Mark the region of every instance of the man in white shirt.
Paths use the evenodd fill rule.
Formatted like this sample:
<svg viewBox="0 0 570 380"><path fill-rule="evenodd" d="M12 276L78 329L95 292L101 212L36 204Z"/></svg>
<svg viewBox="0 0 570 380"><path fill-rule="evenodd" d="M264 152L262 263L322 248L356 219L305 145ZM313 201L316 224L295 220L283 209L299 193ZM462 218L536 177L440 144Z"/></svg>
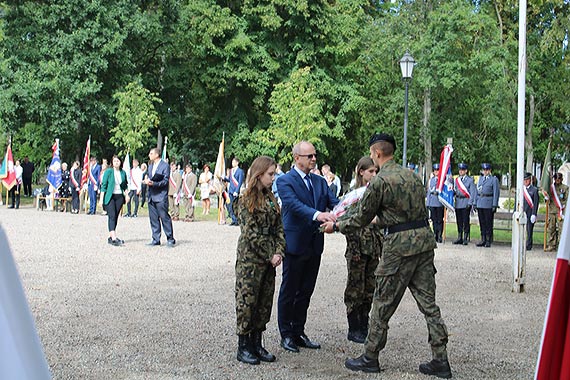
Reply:
<svg viewBox="0 0 570 380"><path fill-rule="evenodd" d="M127 204L127 214L125 214L125 217L131 217L136 218L137 216L139 205L139 198L142 188L143 173L139 166L139 162L137 159L133 159L133 166L129 173L127 173L130 180L128 185L130 201ZM133 214L131 214L131 202L134 200L135 205Z"/></svg>

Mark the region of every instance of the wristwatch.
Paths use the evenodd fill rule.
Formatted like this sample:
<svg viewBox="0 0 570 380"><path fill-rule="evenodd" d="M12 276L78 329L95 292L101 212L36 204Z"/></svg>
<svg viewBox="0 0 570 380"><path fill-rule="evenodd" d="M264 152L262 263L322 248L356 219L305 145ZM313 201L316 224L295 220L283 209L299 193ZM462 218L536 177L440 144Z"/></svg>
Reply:
<svg viewBox="0 0 570 380"><path fill-rule="evenodd" d="M333 232L339 232L339 230L338 226L336 222L334 222L333 225Z"/></svg>

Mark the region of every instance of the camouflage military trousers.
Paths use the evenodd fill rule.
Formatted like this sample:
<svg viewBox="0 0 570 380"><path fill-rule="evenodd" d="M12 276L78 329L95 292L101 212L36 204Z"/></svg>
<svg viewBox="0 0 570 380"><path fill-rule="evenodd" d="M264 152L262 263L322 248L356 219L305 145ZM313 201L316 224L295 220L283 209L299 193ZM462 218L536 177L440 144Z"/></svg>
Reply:
<svg viewBox="0 0 570 380"><path fill-rule="evenodd" d="M347 264L348 274L346 288L344 294L344 301L347 311L348 316L353 310L357 310L361 307L369 311L371 306L376 284L376 277L374 273L378 264L378 258L365 255L361 255L355 256L351 255L347 255ZM356 256L359 260L354 260Z"/></svg>
<svg viewBox="0 0 570 380"><path fill-rule="evenodd" d="M548 216L548 229L547 227L548 235L548 247L558 247L560 236L562 229L563 220L558 220L557 214L549 213Z"/></svg>
<svg viewBox="0 0 570 380"><path fill-rule="evenodd" d="M435 292L436 288L435 279L436 270L433 263L434 255L433 250L413 256L403 257L395 255L382 255L377 272L377 281L370 318L369 332L365 342L366 355L371 358L377 358L379 353L386 345L388 325L390 319L396 310L407 288L410 290L426 320L428 329L428 342L431 346L433 359L447 359L446 345L448 341L447 329L441 316L439 307L435 304Z"/></svg>
<svg viewBox="0 0 570 380"><path fill-rule="evenodd" d="M237 335L245 335L255 331L264 331L270 319L273 301L275 286L275 276L276 272L270 263L255 263L238 260L236 263L236 276L235 295L236 301Z"/></svg>

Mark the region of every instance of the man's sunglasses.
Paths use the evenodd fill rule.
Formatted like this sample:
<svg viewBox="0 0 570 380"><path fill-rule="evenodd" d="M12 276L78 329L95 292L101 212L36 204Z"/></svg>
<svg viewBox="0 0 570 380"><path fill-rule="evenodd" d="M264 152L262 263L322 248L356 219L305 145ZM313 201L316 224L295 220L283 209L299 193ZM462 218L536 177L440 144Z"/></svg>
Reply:
<svg viewBox="0 0 570 380"><path fill-rule="evenodd" d="M317 158L317 154L316 153L314 154L308 154L306 155L298 154L298 156L303 157L307 157L309 159Z"/></svg>

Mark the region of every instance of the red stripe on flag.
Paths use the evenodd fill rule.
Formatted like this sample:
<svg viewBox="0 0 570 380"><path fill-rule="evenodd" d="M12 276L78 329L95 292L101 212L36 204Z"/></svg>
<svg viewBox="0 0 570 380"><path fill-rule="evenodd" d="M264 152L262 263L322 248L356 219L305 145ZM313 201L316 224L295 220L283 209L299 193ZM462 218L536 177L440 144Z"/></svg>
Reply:
<svg viewBox="0 0 570 380"><path fill-rule="evenodd" d="M570 379L570 331L569 327L570 309L570 269L568 259L557 259L556 267L545 325L540 355L536 375L536 380Z"/></svg>

